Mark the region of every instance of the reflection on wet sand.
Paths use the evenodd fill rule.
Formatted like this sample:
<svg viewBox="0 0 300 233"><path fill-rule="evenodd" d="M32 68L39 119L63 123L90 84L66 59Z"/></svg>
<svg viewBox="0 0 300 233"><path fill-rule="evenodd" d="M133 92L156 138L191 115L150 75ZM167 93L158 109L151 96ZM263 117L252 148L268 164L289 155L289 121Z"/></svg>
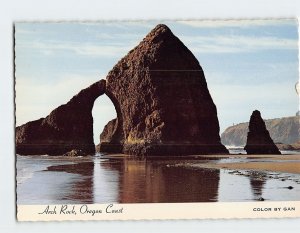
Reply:
<svg viewBox="0 0 300 233"><path fill-rule="evenodd" d="M57 204L62 203L66 204L95 203L155 203L198 202L232 201L273 200L277 201L284 200L299 200L300 184L299 174L272 173L265 171L244 170L208 169L203 167L218 164L216 160L182 160L175 158L161 159L122 157L111 158L100 156L83 159L62 158L22 157L17 159L17 204Z"/></svg>
<svg viewBox="0 0 300 233"><path fill-rule="evenodd" d="M101 166L113 168L119 171L119 197L118 202L123 203L140 203L179 202L206 202L217 201L219 177L219 170L195 169L171 166L170 164L175 163L174 161L158 161L143 159L144 160L122 159L117 162L112 160L109 162L101 163Z"/></svg>
<svg viewBox="0 0 300 233"><path fill-rule="evenodd" d="M92 162L83 162L85 163L67 164L63 165L51 166L47 168L47 171L65 172L69 173L78 174L82 176L82 179L79 179L75 181L74 182L69 188L69 192L65 193L65 195L61 197L61 200L73 200L76 204L77 202L82 203L86 203L88 204L93 203L93 190L92 181L94 173L94 163Z"/></svg>
<svg viewBox="0 0 300 233"><path fill-rule="evenodd" d="M267 174L264 172L255 172L251 173L249 177L250 181L251 188L254 198L254 199L258 200L262 197L264 185L266 184L266 178Z"/></svg>
<svg viewBox="0 0 300 233"><path fill-rule="evenodd" d="M89 203L97 203L111 201L122 203L154 203L167 202L171 203L176 202L206 202L217 201L218 196L219 170L195 169L170 166L175 161L160 161L125 159L111 159L102 161L100 163L90 162L86 162L74 164L68 164L48 167L47 171L51 171L72 173L82 175L82 179L74 181L66 195L61 197L61 200L72 200L76 202Z"/></svg>

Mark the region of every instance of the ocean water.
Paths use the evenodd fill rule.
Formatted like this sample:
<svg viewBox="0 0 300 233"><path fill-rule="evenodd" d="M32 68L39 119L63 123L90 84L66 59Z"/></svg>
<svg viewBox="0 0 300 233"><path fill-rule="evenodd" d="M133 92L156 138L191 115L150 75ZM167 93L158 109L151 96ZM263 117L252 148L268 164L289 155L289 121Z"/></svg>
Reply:
<svg viewBox="0 0 300 233"><path fill-rule="evenodd" d="M262 198L273 201L294 200L300 200L300 174L295 174L268 172L241 172L219 169L207 169L186 165L189 164L196 165L200 163L217 163L221 160L195 160L189 161L173 158L140 159L122 156L110 158L98 154L92 157L76 158L41 156L17 156L16 162L17 172L16 182L17 188L17 204L42 204L119 203L161 203L194 202L252 201ZM223 159L222 162L238 162L233 159Z"/></svg>
<svg viewBox="0 0 300 233"><path fill-rule="evenodd" d="M226 147L229 151L230 154L247 154L247 153L244 149L243 147L231 146L226 146ZM300 151L298 150L281 150L281 152L280 150L281 154L300 154Z"/></svg>

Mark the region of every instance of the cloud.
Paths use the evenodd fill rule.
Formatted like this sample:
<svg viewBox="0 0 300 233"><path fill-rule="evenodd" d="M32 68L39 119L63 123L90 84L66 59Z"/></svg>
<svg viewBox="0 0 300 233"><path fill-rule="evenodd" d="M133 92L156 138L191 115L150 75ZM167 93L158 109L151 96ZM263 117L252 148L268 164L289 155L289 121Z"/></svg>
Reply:
<svg viewBox="0 0 300 233"><path fill-rule="evenodd" d="M33 30L25 29L21 27L19 27L19 24L16 24L15 27L15 34L18 36L23 34L28 35L35 33L35 31Z"/></svg>
<svg viewBox="0 0 300 233"><path fill-rule="evenodd" d="M180 39L195 53L236 53L251 52L265 50L273 50L292 49L296 50L298 47L297 40L293 39L270 37L239 36L237 35L233 36L227 35L222 36L220 35L216 35L212 36L180 36ZM77 54L75 55L98 57L107 57L114 58L124 56L133 48L137 45L138 41L142 39L139 35L130 35L129 34L118 37L124 40L129 40L130 36L132 41L121 43L120 41L116 43L112 41L108 44L85 43L73 42L68 43L64 42L49 41L47 42L34 41L28 42L21 42L16 44L16 48L20 49L24 48L37 50L45 55L53 55L58 52L68 51ZM107 38L109 35L100 34L100 36Z"/></svg>
<svg viewBox="0 0 300 233"><path fill-rule="evenodd" d="M141 28L148 29L152 29L157 23L156 21L146 20L135 20L129 21L131 20L126 21L122 20L116 20L108 21L110 20L106 20L102 21L93 21L79 22L77 23L86 26L96 27L103 26L116 28L123 29L133 28L133 27L141 29ZM78 22L73 22L76 23Z"/></svg>
<svg viewBox="0 0 300 233"><path fill-rule="evenodd" d="M228 35L215 35L213 36L181 36L180 39L195 53L234 53L251 52L265 50L271 50L294 49L294 50L298 49L298 42L296 39L292 39L271 37L264 37L244 36L240 36L236 35L232 36Z"/></svg>
<svg viewBox="0 0 300 233"><path fill-rule="evenodd" d="M203 28L211 28L228 27L232 27L245 28L257 26L274 26L290 24L293 22L296 23L296 19L239 19L241 20L235 19L226 19L222 20L218 19L220 20L194 20L176 21L177 23L185 25L192 27Z"/></svg>
<svg viewBox="0 0 300 233"><path fill-rule="evenodd" d="M95 32L95 39L96 37L99 41L102 40L110 40L109 43L109 44L118 45L120 46L125 44L125 42L128 43L133 42L136 44L143 39L146 35L145 33L145 36L142 32L141 34L135 33L99 33ZM115 41L117 40L118 42Z"/></svg>
<svg viewBox="0 0 300 233"><path fill-rule="evenodd" d="M86 43L76 43L72 42L68 43L51 41L52 42L44 42L35 41L31 42L24 42L16 44L16 49L35 49L39 51L45 55L50 55L56 52L69 51L79 55L98 57L117 57L125 55L133 46L128 45L126 46L121 46L116 44L106 45L102 45Z"/></svg>
<svg viewBox="0 0 300 233"><path fill-rule="evenodd" d="M230 83L231 85L242 84L246 86L253 86L271 83L286 84L287 81L291 83L295 83L298 79L298 62L297 61L293 62L275 62L253 63L249 62L241 63L232 63L229 68L227 65L227 70L221 69L217 69L213 66L208 67L204 68L205 76L209 84L215 85L226 84Z"/></svg>
<svg viewBox="0 0 300 233"><path fill-rule="evenodd" d="M294 87L291 83L287 82L285 83L274 83L259 85L254 85L250 86L239 84L234 85L230 83L226 85L210 85L209 87L210 93L217 107L220 126L222 132L233 123L239 123L249 121L250 114L256 109L260 110L265 120L278 117L284 117L293 115L297 112L298 106L298 99Z"/></svg>
<svg viewBox="0 0 300 233"><path fill-rule="evenodd" d="M235 103L239 104L240 103L246 104L253 103L266 104L271 104L275 102L289 102L290 99L293 98L297 100L296 92L293 85L289 85L289 83L273 83L267 84L260 85L256 85L250 86L239 84L233 85L229 84L225 85L214 85L210 87L216 100L222 102L222 106L226 106L232 105Z"/></svg>

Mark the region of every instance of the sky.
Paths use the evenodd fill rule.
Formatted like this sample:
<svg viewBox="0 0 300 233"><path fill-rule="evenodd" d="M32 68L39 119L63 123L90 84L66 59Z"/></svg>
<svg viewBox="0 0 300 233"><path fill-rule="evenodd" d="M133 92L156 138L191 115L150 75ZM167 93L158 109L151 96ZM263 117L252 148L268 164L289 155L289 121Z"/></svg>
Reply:
<svg viewBox="0 0 300 233"><path fill-rule="evenodd" d="M86 22L19 22L15 25L16 126L18 126L30 121L45 117L54 109L60 105L65 103L82 89L101 79L104 79L113 66L143 39L158 23L165 23L179 39L188 47L198 60L204 71L210 93L217 107L220 129L220 134L228 127L235 124L248 121L253 110L259 109L264 119L269 119L295 115L299 108L299 100L295 90L295 83L299 80L298 69L298 25L295 19L282 19L272 20L212 20L190 21L112 21ZM101 96L95 102L93 110L94 126L94 143L99 144L99 136L105 124L110 120L116 117L116 112L112 103L107 96Z"/></svg>

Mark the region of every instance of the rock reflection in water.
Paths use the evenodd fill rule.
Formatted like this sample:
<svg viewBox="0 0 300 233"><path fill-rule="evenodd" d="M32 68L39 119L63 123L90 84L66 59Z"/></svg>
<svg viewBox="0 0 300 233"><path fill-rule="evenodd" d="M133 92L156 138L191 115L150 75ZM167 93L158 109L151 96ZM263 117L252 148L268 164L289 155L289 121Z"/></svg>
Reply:
<svg viewBox="0 0 300 233"><path fill-rule="evenodd" d="M47 170L48 171L65 172L69 173L78 174L82 176L82 178L75 181L74 182L70 187L68 191L64 193L60 200L64 200L68 201L72 200L73 203L86 203L88 204L93 203L93 190L92 181L94 173L93 171L94 169L94 163L92 162L82 162L84 163L69 164L53 166L48 167Z"/></svg>
<svg viewBox="0 0 300 233"><path fill-rule="evenodd" d="M266 173L264 172L252 172L249 177L250 181L251 188L254 198L254 200L258 200L258 199L262 198L263 190L264 186L266 182Z"/></svg>
<svg viewBox="0 0 300 233"><path fill-rule="evenodd" d="M75 181L70 187L68 191L61 196L61 200L68 200L74 203L105 203L109 202L130 203L158 203L163 202L167 203L182 202L206 202L217 201L218 196L219 170L195 169L175 166L175 161L156 160L142 159L144 160L120 158L90 162L86 162L48 167L47 171L64 172L78 174L83 177Z"/></svg>
<svg viewBox="0 0 300 233"><path fill-rule="evenodd" d="M17 204L53 204L108 203L142 203L203 202L224 201L228 202L261 200L284 201L298 201L300 190L299 174L292 174L256 171L236 171L204 169L197 165L208 161L175 159L155 158L139 159L119 157L112 158L102 157L90 157L83 160L74 158L59 158L29 157L17 157Z"/></svg>
<svg viewBox="0 0 300 233"><path fill-rule="evenodd" d="M219 172L218 170L196 169L173 166L174 161L161 161L146 159L141 160L127 159L120 159L118 160L109 160L109 162L101 163L101 166L108 168L117 170L119 173L119 195L118 202L123 203L136 203L183 202L206 202L217 201L218 194Z"/></svg>

